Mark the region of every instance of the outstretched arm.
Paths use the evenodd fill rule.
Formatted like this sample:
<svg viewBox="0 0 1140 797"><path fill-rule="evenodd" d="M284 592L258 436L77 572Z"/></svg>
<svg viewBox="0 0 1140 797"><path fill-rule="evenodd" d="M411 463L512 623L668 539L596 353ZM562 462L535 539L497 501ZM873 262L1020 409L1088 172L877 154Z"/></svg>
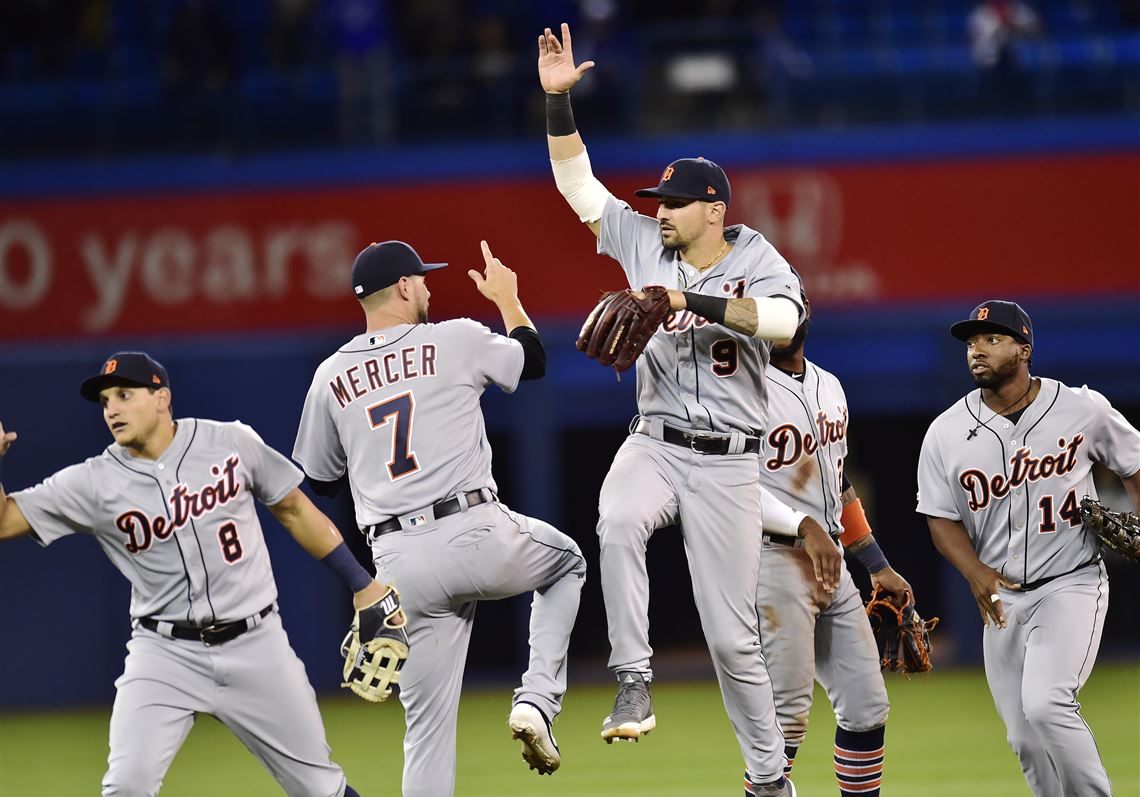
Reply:
<svg viewBox="0 0 1140 797"><path fill-rule="evenodd" d="M14 500L6 496L2 482L0 482L0 540L10 539L30 534L32 530L25 517ZM16 432L6 432L1 421L0 424L0 461L17 438Z"/></svg>
<svg viewBox="0 0 1140 797"><path fill-rule="evenodd" d="M675 290L669 290L670 307L675 310L688 310L696 315L748 336L769 340L787 340L794 335L799 324L799 309L793 301L782 296L750 298L725 298Z"/></svg>
<svg viewBox="0 0 1140 797"><path fill-rule="evenodd" d="M575 66L569 25L564 22L561 26L561 41L548 27L538 38L538 70L540 83L546 93L548 146L557 186L568 202L595 235L599 234L601 213L609 193L593 175L583 140L577 130L570 103L569 91L594 64L591 60Z"/></svg>
<svg viewBox="0 0 1140 797"><path fill-rule="evenodd" d="M354 594L354 607L361 608L376 602L388 591L388 587L372 579L351 554L338 530L324 513L319 510L299 488L295 488L284 499L268 508L277 519L309 554L324 563L337 573Z"/></svg>

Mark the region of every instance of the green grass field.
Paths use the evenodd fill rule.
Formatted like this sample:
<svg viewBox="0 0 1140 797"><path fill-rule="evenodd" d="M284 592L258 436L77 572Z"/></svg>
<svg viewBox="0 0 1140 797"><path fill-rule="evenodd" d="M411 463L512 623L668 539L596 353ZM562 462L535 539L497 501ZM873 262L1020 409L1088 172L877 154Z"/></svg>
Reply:
<svg viewBox="0 0 1140 797"><path fill-rule="evenodd" d="M572 687L556 732L563 754L563 768L552 777L539 777L525 767L506 727L510 689L472 690L465 695L460 715L457 793L461 797L585 797L697 797L741 794L742 763L714 683L657 684L653 694L659 729L640 743L605 745L598 736L599 723L613 701L610 687ZM1009 748L980 671L948 671L910 680L888 676L893 711L888 728L884 794L912 797L1020 797L1030 794ZM97 795L106 757L107 709L52 713L11 713L0 715L0 797ZM364 797L399 794L402 716L397 703L372 706L348 697L329 697L321 703L334 756ZM1140 797L1140 664L1099 666L1082 693L1083 714L1093 728L1118 797ZM161 793L166 797L254 797L281 794L275 783L224 727L209 717L200 719L176 759ZM818 689L809 738L798 758L795 775L801 797L837 794L829 760L834 721Z"/></svg>

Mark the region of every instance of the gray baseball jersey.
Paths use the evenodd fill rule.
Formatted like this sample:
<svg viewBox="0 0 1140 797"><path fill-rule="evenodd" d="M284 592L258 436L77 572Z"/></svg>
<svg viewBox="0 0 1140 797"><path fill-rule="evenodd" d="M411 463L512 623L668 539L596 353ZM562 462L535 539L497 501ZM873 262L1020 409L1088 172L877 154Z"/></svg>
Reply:
<svg viewBox="0 0 1140 797"><path fill-rule="evenodd" d="M476 603L534 591L530 625L531 660L513 699L537 706L551 721L560 712L566 685L566 654L585 575L585 561L574 541L547 523L512 512L495 499L490 450L479 400L491 383L511 393L520 379L525 357L521 344L466 318L434 324L403 325L356 336L318 367L307 396L293 455L312 479L332 482L347 472L361 528L386 521L397 528L370 538L378 578L400 587L412 649L400 679L400 699L406 715L402 793L405 797L446 797L454 793L457 711ZM458 501L454 512L436 517L436 506Z"/></svg>
<svg viewBox="0 0 1140 797"><path fill-rule="evenodd" d="M764 402L766 391L763 375L769 356L771 343L735 332L685 311L668 316L637 362L638 409L642 415L662 417L667 423L686 428L753 433L765 429ZM662 246L660 224L654 219L634 212L627 204L610 196L603 212L598 240L598 251L619 261L632 288L639 289L652 284L725 298L783 296L799 306L800 282L786 261L761 234L742 225L725 227L725 237L734 247L720 263L702 272Z"/></svg>
<svg viewBox="0 0 1140 797"><path fill-rule="evenodd" d="M833 537L841 533L843 467L847 452L848 407L843 387L834 375L806 360L803 379L798 379L771 365L766 370L768 387L767 400L769 421L762 458L761 480L763 485L782 502L817 519Z"/></svg>
<svg viewBox="0 0 1140 797"><path fill-rule="evenodd" d="M656 529L679 521L693 581L694 596L727 709L752 783L772 782L784 773L784 743L777 724L770 683L760 646L755 606L761 551L757 520L760 515L758 458L738 445L744 436L760 435L766 427L764 372L771 344L683 312L667 318L637 362L638 406L642 419L616 455L599 497L600 560L611 647L610 668L618 673L635 672L651 677L648 631L648 580L644 549ZM720 263L702 272L662 245L659 223L610 196L605 205L598 236L598 250L619 261L633 289L655 284L727 298L785 296L799 306L800 285L788 264L760 234L741 225L725 228L725 238L735 246ZM667 428L730 435L724 454L699 454L688 446L666 441Z"/></svg>
<svg viewBox="0 0 1140 797"><path fill-rule="evenodd" d="M460 492L484 488L497 489L491 474L491 452L478 399L491 383L510 393L517 387L524 356L521 344L469 319L456 319L434 324L402 325L356 336L318 367L306 398L293 455L312 479L333 482L348 472L359 526L363 527L411 511Z"/></svg>
<svg viewBox="0 0 1140 797"><path fill-rule="evenodd" d="M757 600L762 642L768 662L779 723L789 745L798 747L805 739L815 677L823 685L833 706L839 727L855 732L877 728L885 723L890 705L880 669L877 647L857 588L844 564L837 591L828 595L815 580L811 561L803 549L766 535ZM841 383L834 375L806 360L802 380L770 365L767 369L769 427L761 455L760 484L786 504L815 518L835 537L841 533L843 465L847 456L848 405ZM860 776L877 774L871 761Z"/></svg>
<svg viewBox="0 0 1140 797"><path fill-rule="evenodd" d="M1076 695L1091 672L1099 646L1108 599L1108 582L1095 537L1081 526L1078 501L1086 495L1096 496L1091 467L1096 460L1125 478L1140 470L1140 434L1098 393L1087 388L1072 389L1052 379L1042 379L1039 394L1017 420L997 415L982 402L980 390L971 392L932 422L923 443L918 472L918 512L962 522L981 561L1024 587L1022 591L999 590L1008 628L990 625L982 632L987 678L1010 742L1035 795L1110 795L1110 785L1091 732L1080 715Z"/></svg>
<svg viewBox="0 0 1140 797"><path fill-rule="evenodd" d="M1071 389L1052 379L1042 379L1039 394L1016 423L997 415L981 401L981 390L973 391L937 418L930 427L923 442L918 472L918 513L962 522L981 561L1017 583L1028 583L1063 574L1091 561L1099 552L1099 541L1080 526L1079 501L1085 496L1097 496L1091 468L1094 460L1125 477L1140 471L1140 434L1100 394L1087 388Z"/></svg>
<svg viewBox="0 0 1140 797"><path fill-rule="evenodd" d="M272 505L280 501L302 481L300 471L244 424L182 418L169 447L155 460L136 458L115 442L100 455L59 471L37 486L11 494L41 545L74 533L91 534L132 585L131 616L158 621L157 631L135 625L123 676L119 679L111 723L109 767L104 783L104 794L117 794L127 785L132 793L155 793L197 713L211 713L232 729L265 765L289 794L340 796L346 787L342 770L331 762L314 693L274 611L277 591L253 499ZM198 626L244 621L249 630L229 642L207 648L201 641L171 638L171 625ZM272 673L253 662L273 662Z"/></svg>

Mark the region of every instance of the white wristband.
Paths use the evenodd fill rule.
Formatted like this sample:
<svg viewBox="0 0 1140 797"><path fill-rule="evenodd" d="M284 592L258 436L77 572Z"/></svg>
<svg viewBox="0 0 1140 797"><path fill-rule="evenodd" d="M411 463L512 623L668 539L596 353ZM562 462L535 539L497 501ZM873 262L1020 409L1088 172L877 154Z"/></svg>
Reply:
<svg viewBox="0 0 1140 797"><path fill-rule="evenodd" d="M582 222L587 223L600 220L607 199L611 194L593 174L587 152L584 148L581 153L565 160L551 160L552 169L557 187Z"/></svg>
<svg viewBox="0 0 1140 797"><path fill-rule="evenodd" d="M757 317L757 328L752 337L769 340L786 340L793 337L799 324L799 308L792 300L785 297L759 297L754 299Z"/></svg>

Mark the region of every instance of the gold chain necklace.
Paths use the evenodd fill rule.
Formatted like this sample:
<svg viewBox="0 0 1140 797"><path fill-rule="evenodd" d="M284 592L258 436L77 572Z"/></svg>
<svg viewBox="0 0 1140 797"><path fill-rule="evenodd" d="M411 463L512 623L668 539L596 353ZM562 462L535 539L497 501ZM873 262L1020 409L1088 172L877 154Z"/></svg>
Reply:
<svg viewBox="0 0 1140 797"><path fill-rule="evenodd" d="M725 238L721 248L717 253L701 270L702 272L712 266L721 259L727 249L729 242Z"/></svg>

